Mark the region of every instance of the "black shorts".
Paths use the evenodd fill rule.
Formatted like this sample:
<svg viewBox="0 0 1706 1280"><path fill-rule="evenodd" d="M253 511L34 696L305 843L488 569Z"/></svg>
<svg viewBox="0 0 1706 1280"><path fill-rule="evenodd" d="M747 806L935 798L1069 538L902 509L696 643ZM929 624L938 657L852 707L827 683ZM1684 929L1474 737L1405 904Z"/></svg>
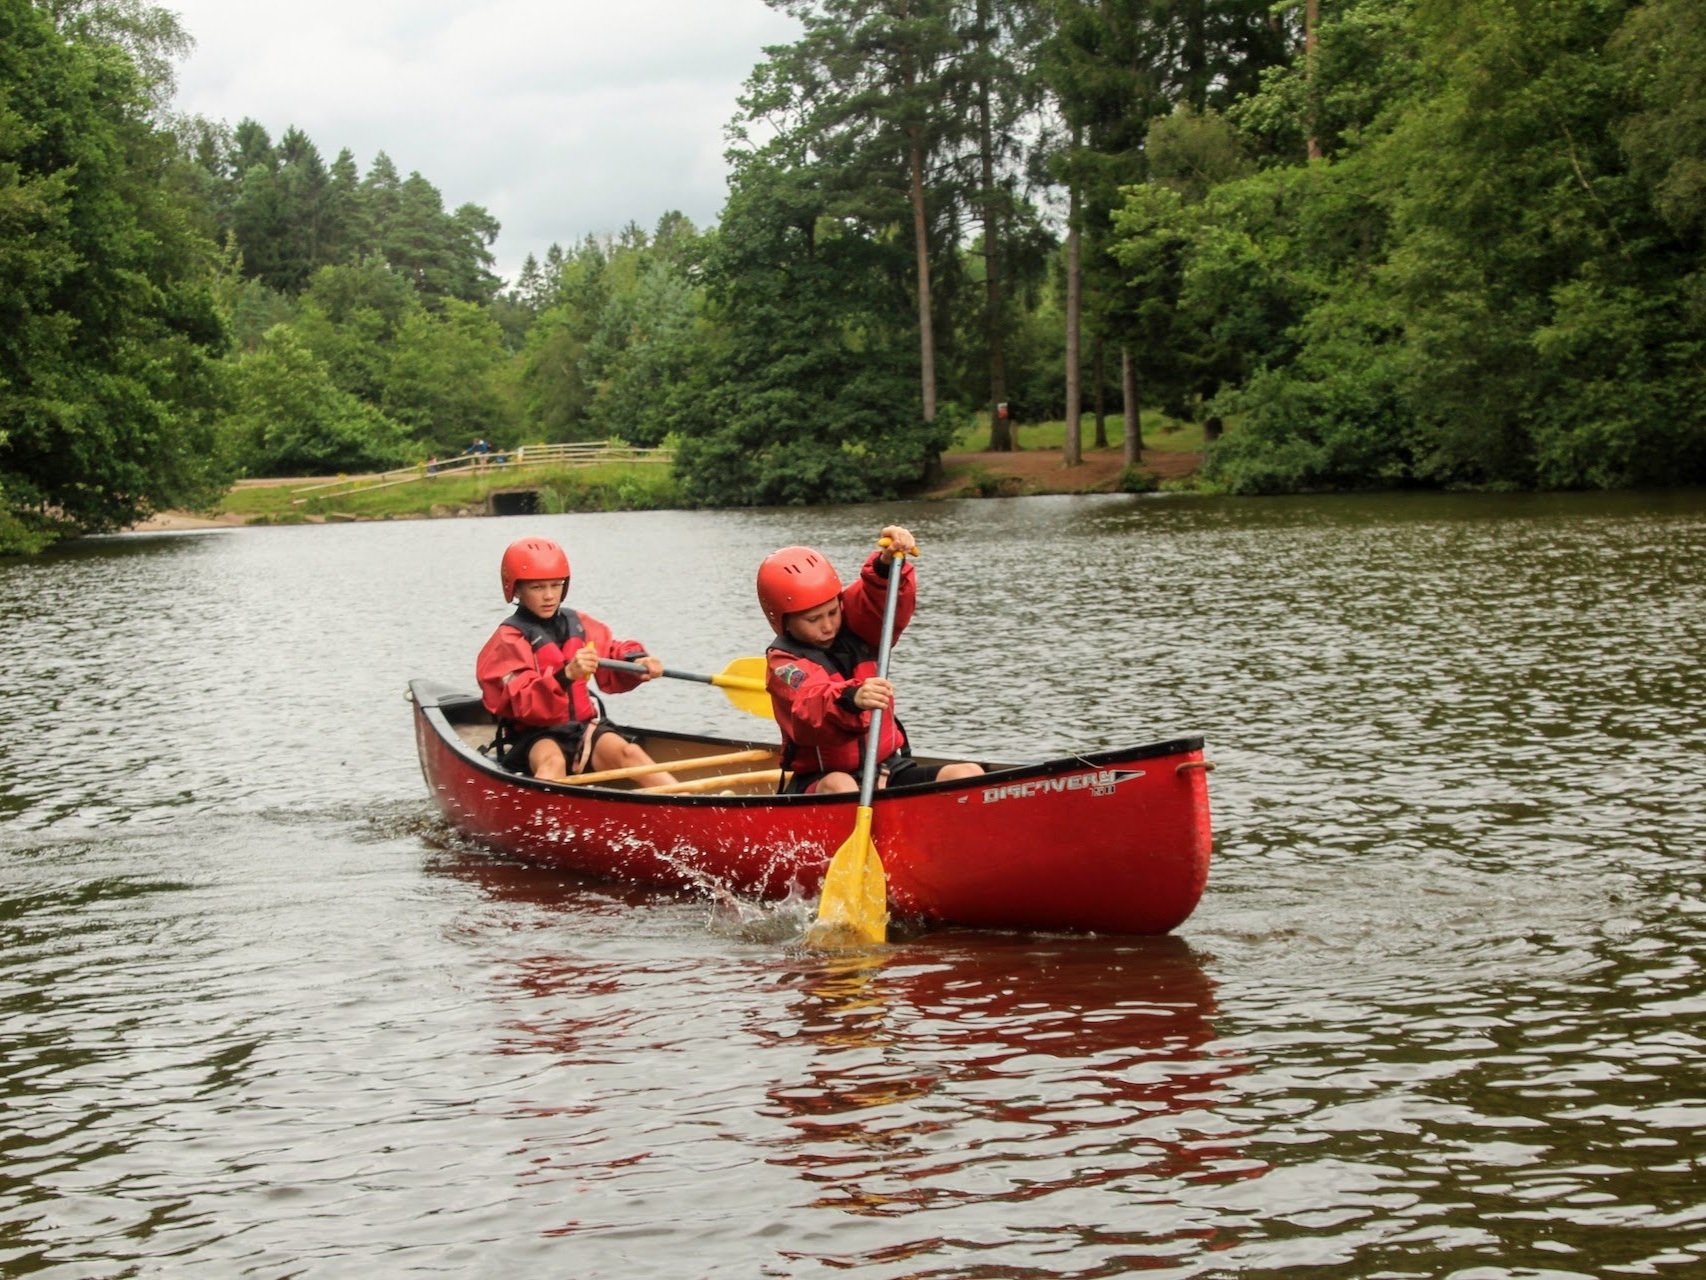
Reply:
<svg viewBox="0 0 1706 1280"><path fill-rule="evenodd" d="M908 756L896 756L879 766L880 773L886 780L885 787L901 787L922 785L934 781L940 772L942 766L920 763ZM783 794L803 794L826 774L820 773L794 773L782 790Z"/></svg>
<svg viewBox="0 0 1706 1280"><path fill-rule="evenodd" d="M569 765L569 776L585 771L582 759L590 761L592 748L602 736L613 733L632 743L635 736L603 720L527 731L505 743L497 763L511 772L530 774L529 755L532 745L547 737L558 742ZM593 731L590 740L586 735L589 728Z"/></svg>
<svg viewBox="0 0 1706 1280"><path fill-rule="evenodd" d="M892 761L883 768L887 778L887 786L891 788L922 785L936 780L943 766L921 763L909 757L901 757Z"/></svg>

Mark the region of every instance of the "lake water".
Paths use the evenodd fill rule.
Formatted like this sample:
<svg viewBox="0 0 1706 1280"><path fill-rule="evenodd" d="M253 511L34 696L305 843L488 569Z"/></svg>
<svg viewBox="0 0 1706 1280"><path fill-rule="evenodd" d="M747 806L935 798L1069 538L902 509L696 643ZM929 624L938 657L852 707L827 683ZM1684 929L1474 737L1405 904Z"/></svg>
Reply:
<svg viewBox="0 0 1706 1280"><path fill-rule="evenodd" d="M1702 855L1706 852L1706 494L1540 497L1038 498L788 512L644 513L256 529L92 540L0 574L0 1275L67 1277L1073 1277L1569 1277L1701 1275L1706 1268ZM471 682L473 654L501 617L498 555L523 533L558 537L575 566L570 600L685 671L714 671L766 639L751 585L757 561L778 544L808 540L850 572L886 519L907 522L922 542L920 614L893 659L902 713L922 750L1013 759L1201 733L1211 759L1216 856L1204 902L1174 937L1147 940L935 931L862 959L802 951L798 907L713 904L574 882L496 860L443 827L419 777L403 687L411 675ZM754 724L707 686L661 680L611 702L624 719L741 736Z"/></svg>

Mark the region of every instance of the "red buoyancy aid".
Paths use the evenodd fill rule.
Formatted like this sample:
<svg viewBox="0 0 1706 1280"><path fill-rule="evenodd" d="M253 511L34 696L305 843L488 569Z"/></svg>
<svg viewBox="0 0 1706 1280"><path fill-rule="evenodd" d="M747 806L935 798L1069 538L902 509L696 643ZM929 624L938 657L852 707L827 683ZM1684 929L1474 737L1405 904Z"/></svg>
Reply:
<svg viewBox="0 0 1706 1280"><path fill-rule="evenodd" d="M514 728L550 728L597 719L601 713L587 681L571 681L566 689L556 677L572 652L590 643L601 657L631 661L647 653L638 641L615 641L604 623L565 607L547 621L520 607L497 628L479 655L476 672L485 706L501 723ZM612 692L626 691L640 684L640 676L602 668L596 678L600 686Z"/></svg>
<svg viewBox="0 0 1706 1280"><path fill-rule="evenodd" d="M767 678L787 768L806 773L843 771L856 775L861 771L870 713L848 706L852 699L842 697L847 688L877 674L875 637L880 633L886 577L876 572L876 555L870 557L857 580L842 592L843 625L828 649L814 649L785 634L773 637L766 652ZM878 760L885 760L908 749L907 735L895 714L885 715L879 734ZM896 634L910 621L915 593L911 566L904 563L900 605L896 619ZM859 633L869 631L872 641Z"/></svg>

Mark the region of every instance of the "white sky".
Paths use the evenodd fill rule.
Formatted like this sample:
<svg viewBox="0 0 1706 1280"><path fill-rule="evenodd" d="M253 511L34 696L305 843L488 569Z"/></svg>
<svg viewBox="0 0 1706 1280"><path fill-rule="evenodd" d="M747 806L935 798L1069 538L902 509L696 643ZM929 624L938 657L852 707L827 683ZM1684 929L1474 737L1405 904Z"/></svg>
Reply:
<svg viewBox="0 0 1706 1280"><path fill-rule="evenodd" d="M177 15L197 46L179 66L175 110L236 124L247 116L263 125L275 141L293 124L310 136L328 164L347 146L363 175L382 149L404 175L417 170L441 191L447 211L469 202L485 207L503 226L494 248L497 272L512 280L528 252L540 258L553 241L569 248L588 234L612 234L631 221L650 231L664 212L677 208L702 228L714 222L726 198L725 129L745 80L769 45L791 43L798 31L794 21L758 0L299 0L158 0Z"/></svg>

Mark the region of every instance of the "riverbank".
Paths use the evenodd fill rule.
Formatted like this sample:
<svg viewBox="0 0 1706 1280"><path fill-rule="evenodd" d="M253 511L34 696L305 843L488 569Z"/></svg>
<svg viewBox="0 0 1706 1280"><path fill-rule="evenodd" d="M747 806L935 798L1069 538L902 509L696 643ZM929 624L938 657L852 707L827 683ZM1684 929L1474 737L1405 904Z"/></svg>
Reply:
<svg viewBox="0 0 1706 1280"><path fill-rule="evenodd" d="M965 452L943 455L944 480L924 493L927 499L1066 493L1116 492L1125 466L1123 447L1116 445L1106 449L1082 449L1080 465L1067 468L1058 447L1022 449L1008 452ZM1194 476L1202 464L1202 453L1148 448L1142 451L1138 470L1151 474L1159 484L1178 483Z"/></svg>
<svg viewBox="0 0 1706 1280"><path fill-rule="evenodd" d="M1117 492L1125 466L1123 449L1117 445L1107 449L1084 449L1079 466L1065 467L1059 447L1023 448L1008 452L970 451L943 455L943 479L919 496L929 500L971 497L1001 497L1043 494L1081 494ZM238 527L258 523L278 523L274 518L240 511L223 510L210 513L162 511L126 531L141 533L190 531ZM1140 467L1162 484L1185 482L1199 470L1203 455L1192 452L1144 449ZM419 516L365 517L341 512L303 512L297 523L324 523L370 518L432 518L485 514L484 508L464 505L439 508ZM313 484L312 479L283 479L244 482L245 487Z"/></svg>

